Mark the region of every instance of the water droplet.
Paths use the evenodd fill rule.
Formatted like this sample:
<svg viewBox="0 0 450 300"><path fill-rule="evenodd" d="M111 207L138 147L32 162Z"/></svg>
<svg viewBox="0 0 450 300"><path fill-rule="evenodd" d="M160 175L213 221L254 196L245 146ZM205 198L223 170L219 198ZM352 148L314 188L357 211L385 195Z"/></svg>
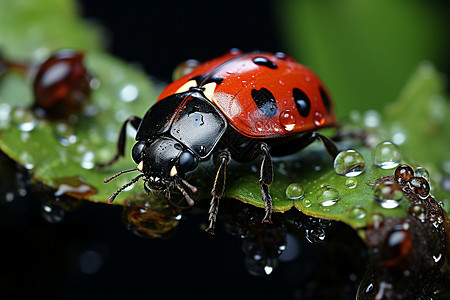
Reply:
<svg viewBox="0 0 450 300"><path fill-rule="evenodd" d="M307 241L313 244L319 243L324 241L326 236L325 230L321 227L316 227L314 228L310 228L305 230L305 234Z"/></svg>
<svg viewBox="0 0 450 300"><path fill-rule="evenodd" d="M303 199L305 192L303 188L300 184L296 183L291 183L286 189L286 193L285 191L287 198L288 198L292 200Z"/></svg>
<svg viewBox="0 0 450 300"><path fill-rule="evenodd" d="M5 103L0 103L0 129L4 129L8 128L9 121L11 112L11 107L9 104Z"/></svg>
<svg viewBox="0 0 450 300"><path fill-rule="evenodd" d="M120 90L119 95L122 101L127 102L131 102L135 100L136 100L139 95L139 90L136 85L132 84L127 84Z"/></svg>
<svg viewBox="0 0 450 300"><path fill-rule="evenodd" d="M94 152L90 151L86 151L82 156L82 160L80 164L82 168L87 169L93 169L95 166L95 161L94 163L95 156Z"/></svg>
<svg viewBox="0 0 450 300"><path fill-rule="evenodd" d="M354 178L347 178L345 182L345 184L349 189L353 189L356 188L358 183L356 179Z"/></svg>
<svg viewBox="0 0 450 300"><path fill-rule="evenodd" d="M282 111L279 117L279 120L282 127L283 128L287 131L292 131L294 128L296 123L296 119L294 114L289 110Z"/></svg>
<svg viewBox="0 0 450 300"><path fill-rule="evenodd" d="M19 130L26 132L32 131L36 126L37 124L37 120L32 110L28 108L22 107L14 107L11 114L11 119L12 123L16 125Z"/></svg>
<svg viewBox="0 0 450 300"><path fill-rule="evenodd" d="M255 124L256 129L257 131L262 132L264 129L264 125L262 121L257 121Z"/></svg>
<svg viewBox="0 0 450 300"><path fill-rule="evenodd" d="M264 270L267 275L270 275L272 273L273 269L273 267L271 266L266 266L265 265Z"/></svg>
<svg viewBox="0 0 450 300"><path fill-rule="evenodd" d="M325 122L325 117L321 112L317 111L314 113L313 120L315 125L318 126L322 126Z"/></svg>
<svg viewBox="0 0 450 300"><path fill-rule="evenodd" d="M56 136L60 143L64 146L68 146L77 142L78 138L73 127L68 124L64 122L61 122L56 124L54 131Z"/></svg>
<svg viewBox="0 0 450 300"><path fill-rule="evenodd" d="M373 152L373 163L374 165L383 169L391 169L398 166L400 164L402 156L400 150L397 145L390 142L382 142L376 146Z"/></svg>
<svg viewBox="0 0 450 300"><path fill-rule="evenodd" d="M80 176L73 176L75 177L70 177L59 179L55 181L55 185L59 187L53 195L57 197L61 196L65 194L75 198L82 199L87 198L92 195L96 194L97 192L96 188L88 183Z"/></svg>
<svg viewBox="0 0 450 300"><path fill-rule="evenodd" d="M413 204L415 205L410 205L409 210L410 214L418 219L422 222L425 222L426 218L426 209L424 205L422 204Z"/></svg>
<svg viewBox="0 0 450 300"><path fill-rule="evenodd" d="M22 152L19 157L21 163L23 164L25 168L29 170L34 168L35 163L35 159L34 158L30 153L26 152Z"/></svg>
<svg viewBox="0 0 450 300"><path fill-rule="evenodd" d="M356 205L350 210L349 215L352 218L357 219L361 219L365 217L366 217L367 214L365 209L362 207L358 205Z"/></svg>
<svg viewBox="0 0 450 300"><path fill-rule="evenodd" d="M178 65L175 69L172 75L172 77L173 81L177 80L182 77L193 72L201 63L198 60L194 59L190 59L188 60L183 62Z"/></svg>
<svg viewBox="0 0 450 300"><path fill-rule="evenodd" d="M415 175L418 177L422 177L429 182L430 180L430 175L427 169L422 167L417 167L415 171Z"/></svg>
<svg viewBox="0 0 450 300"><path fill-rule="evenodd" d="M404 196L402 191L399 185L393 182L388 181L386 182L377 184L375 187L373 192L374 196L374 200L382 207L387 209L391 209L395 208L399 206Z"/></svg>
<svg viewBox="0 0 450 300"><path fill-rule="evenodd" d="M330 186L324 186L319 189L319 190L317 194L317 200L320 205L326 207L331 206L337 203L339 199L339 193L334 187Z"/></svg>
<svg viewBox="0 0 450 300"><path fill-rule="evenodd" d="M303 202L302 201L304 207L309 208L312 204L312 202L308 199L304 199Z"/></svg>
<svg viewBox="0 0 450 300"><path fill-rule="evenodd" d="M395 171L395 181L398 183L402 183L408 180L414 176L414 172L412 168L410 166L406 165L400 165Z"/></svg>
<svg viewBox="0 0 450 300"><path fill-rule="evenodd" d="M406 181L406 185L410 188L413 193L417 194L420 198L425 199L429 196L430 191L430 187L426 179L422 177L413 177Z"/></svg>
<svg viewBox="0 0 450 300"><path fill-rule="evenodd" d="M365 165L365 161L363 156L358 152L354 150L347 150L339 152L334 161L334 169L337 174L346 176L347 177L352 177L360 175L364 171Z"/></svg>
<svg viewBox="0 0 450 300"><path fill-rule="evenodd" d="M364 122L365 126L372 128L378 127L380 123L380 116L378 112L374 110L370 110L366 112L364 118Z"/></svg>
<svg viewBox="0 0 450 300"><path fill-rule="evenodd" d="M41 205L41 213L43 217L47 222L52 223L59 223L63 220L65 213L64 209L59 205L55 204L50 201Z"/></svg>

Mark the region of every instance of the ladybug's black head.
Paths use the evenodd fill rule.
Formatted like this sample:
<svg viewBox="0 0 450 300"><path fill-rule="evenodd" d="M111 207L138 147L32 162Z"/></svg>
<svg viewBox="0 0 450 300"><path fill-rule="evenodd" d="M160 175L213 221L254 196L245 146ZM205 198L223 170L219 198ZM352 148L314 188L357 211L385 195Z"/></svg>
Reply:
<svg viewBox="0 0 450 300"><path fill-rule="evenodd" d="M188 183L184 178L186 173L195 169L198 164L198 158L190 151L186 149L177 141L172 138L161 136L153 140L143 141L139 141L133 146L132 153L132 158L138 166L134 169L123 171L119 174L129 171L135 171L137 170L141 172L133 181L120 189L107 200L111 203L117 195L125 188L135 182L142 177L147 192L151 189L160 190L165 190L167 195L170 196L170 190L177 188L183 195L191 206L194 202L185 189L187 187L193 192L197 192L197 188Z"/></svg>

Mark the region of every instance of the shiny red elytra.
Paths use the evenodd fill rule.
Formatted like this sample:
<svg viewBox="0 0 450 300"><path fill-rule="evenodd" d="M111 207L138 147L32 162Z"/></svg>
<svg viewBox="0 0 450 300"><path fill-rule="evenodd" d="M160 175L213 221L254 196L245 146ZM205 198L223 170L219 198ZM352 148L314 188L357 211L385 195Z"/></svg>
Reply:
<svg viewBox="0 0 450 300"><path fill-rule="evenodd" d="M238 51L233 51L228 54L200 65L191 72L170 84L161 94L157 101L161 101L171 95L189 90L192 87L205 86L204 95L219 108L233 126L243 135L254 138L264 138L290 135L332 125L336 123L333 104L325 86L316 74L308 68L296 62L290 57L282 53L253 53L243 54Z"/></svg>
<svg viewBox="0 0 450 300"><path fill-rule="evenodd" d="M34 80L33 87L35 101L33 107L38 115L50 119L66 119L71 115L80 113L82 109L89 101L91 90L90 84L92 77L86 69L83 63L84 53L65 49L56 52L43 63L39 67Z"/></svg>
<svg viewBox="0 0 450 300"><path fill-rule="evenodd" d="M112 160L101 165L109 165L125 154L125 142L126 126L128 122L137 130L135 138L137 142L132 149L132 158L138 166L133 169L125 170L104 180L106 183L122 174L139 170L139 175L120 188L107 199L110 204L125 189L142 178L144 182L144 188L149 194L152 189L165 191L169 199L172 191L179 190L190 206L195 204L190 192L195 193L197 189L186 181L186 174L196 169L199 163L213 159L216 161L217 171L212 185L208 232L213 233L220 200L225 193L226 170L229 161L246 162L261 159L259 182L261 189L261 198L265 208L264 222L271 222L272 202L269 187L273 181L273 168L271 156L282 156L297 152L318 139L322 141L326 149L333 158L339 153L339 149L332 140L316 132L320 128L334 125L336 121L333 104L324 85L314 72L282 53L273 53L255 52L246 54L233 50L227 54L197 66L193 63L184 65L183 69L176 72L185 75L171 84L162 92L157 101L142 118L133 115L123 124L118 140L118 151Z"/></svg>

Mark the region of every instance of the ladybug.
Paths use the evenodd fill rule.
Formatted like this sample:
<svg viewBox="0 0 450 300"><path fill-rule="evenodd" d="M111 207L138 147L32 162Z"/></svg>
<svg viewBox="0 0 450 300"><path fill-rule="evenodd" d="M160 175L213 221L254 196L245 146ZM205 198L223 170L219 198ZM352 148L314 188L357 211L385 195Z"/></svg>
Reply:
<svg viewBox="0 0 450 300"><path fill-rule="evenodd" d="M220 198L224 195L227 166L232 159L238 162L247 162L261 157L259 180L265 211L263 222L271 222L272 200L269 189L273 179L273 169L271 156L280 156L297 152L319 138L329 153L334 158L340 150L332 140L315 131L320 128L334 125L336 121L333 104L326 88L315 73L283 53L270 53L256 52L244 54L236 49L227 54L200 65L187 74L172 83L162 92L157 101L146 113L143 118L132 116L123 124L118 141L118 151L114 158L103 166L111 164L124 154L126 126L129 122L137 131L135 144L132 150L132 158L138 167L123 171L104 180L105 183L122 174L132 171L140 171L139 175L123 186L108 198L107 202L111 204L119 193L140 179L144 180L144 188L148 194L152 189L164 190L169 198L171 190L178 189L190 205L194 205L194 201L188 192L196 192L197 188L190 184L184 179L186 174L196 169L198 163L211 159L216 162L217 169L211 193L212 198L209 211L209 226L206 230L213 234Z"/></svg>

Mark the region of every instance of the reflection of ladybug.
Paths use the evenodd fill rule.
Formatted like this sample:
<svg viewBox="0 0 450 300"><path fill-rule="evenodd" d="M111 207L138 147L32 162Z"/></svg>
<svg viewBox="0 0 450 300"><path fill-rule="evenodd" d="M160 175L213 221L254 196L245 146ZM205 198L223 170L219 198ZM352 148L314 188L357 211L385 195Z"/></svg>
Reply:
<svg viewBox="0 0 450 300"><path fill-rule="evenodd" d="M309 69L297 63L291 58L282 53L271 54L258 52L245 54L235 50L230 53L200 65L191 72L169 85L162 93L154 106L149 109L143 119L132 117L127 120L122 128L118 143L118 153L108 165L124 154L126 123L130 123L137 129L136 140L132 153L133 160L138 164L137 168L123 171L105 180L107 182L123 173L137 170L142 172L130 182L116 191L108 200L110 204L120 192L142 178L147 192L151 189L165 190L168 197L172 189L179 189L191 206L194 202L185 189L195 192L196 188L183 179L186 173L195 169L198 163L209 159L212 155L217 162L218 168L211 193L212 197L209 215L210 224L207 230L213 234L218 207L218 203L225 190L226 167L231 158L240 162L250 161L262 156L259 180L266 212L263 221L271 222L272 202L269 187L273 180L273 171L271 155L286 155L300 150L319 138L332 156L336 156L339 150L331 140L313 131L319 128L332 125L336 122L331 100L325 87L318 77Z"/></svg>

